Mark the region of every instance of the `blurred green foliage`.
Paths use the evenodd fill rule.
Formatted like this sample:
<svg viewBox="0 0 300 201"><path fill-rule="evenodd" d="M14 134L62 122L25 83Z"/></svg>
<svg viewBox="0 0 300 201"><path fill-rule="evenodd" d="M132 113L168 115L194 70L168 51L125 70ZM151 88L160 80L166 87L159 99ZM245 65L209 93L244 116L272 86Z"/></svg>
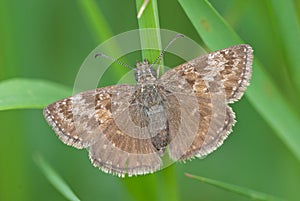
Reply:
<svg viewBox="0 0 300 201"><path fill-rule="evenodd" d="M66 200L63 196L57 191L45 177L36 164L33 155L40 153L67 182L78 197L83 200L237 200L248 200L248 198L194 181L183 175L187 172L246 187L278 197L294 200L299 199L300 173L299 159L292 153L287 145L278 137L276 127L269 125L248 101L246 96L242 100L232 105L237 115L237 123L232 134L218 150L204 159L196 159L185 164L177 163L170 167L152 175L122 179L103 173L91 165L85 150L79 151L60 142L45 121L40 110L9 110L0 112L0 200ZM0 2L0 81L16 77L46 79L72 88L78 70L85 57L100 43L112 35L138 28L136 6L134 1L103 0L99 1L85 0L47 1L31 0L27 1L4 0ZM300 1L294 0L263 0L210 0L212 4L244 41L251 45L255 51L255 55L291 107L295 115L300 118L298 77L299 69L295 59L299 54L300 46L293 47L299 42ZM182 33L203 44L194 27L178 2L170 0L158 1L160 27ZM116 64L107 72L101 81L101 85L115 84L125 71ZM167 57L164 62L169 66L175 66L177 61ZM129 64L134 64L138 58L129 57L127 59ZM291 10L295 11L294 16Z"/></svg>

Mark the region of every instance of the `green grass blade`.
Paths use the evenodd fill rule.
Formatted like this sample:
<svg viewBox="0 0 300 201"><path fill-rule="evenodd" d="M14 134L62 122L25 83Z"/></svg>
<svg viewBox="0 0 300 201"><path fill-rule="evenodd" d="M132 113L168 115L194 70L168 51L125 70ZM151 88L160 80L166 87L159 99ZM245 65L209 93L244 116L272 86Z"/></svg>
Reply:
<svg viewBox="0 0 300 201"><path fill-rule="evenodd" d="M300 70L299 66L300 62L299 50L300 44L300 30L298 18L296 10L295 3L293 0L272 0L270 2L273 12L273 18L276 20L277 30L282 41L282 45L284 49L284 55L287 61L289 69L290 75L297 89L299 94L298 99L300 96Z"/></svg>
<svg viewBox="0 0 300 201"><path fill-rule="evenodd" d="M263 193L255 191L251 189L246 188L235 185L230 184L223 182L211 179L193 175L186 173L185 175L190 178L195 179L204 183L206 183L219 188L236 193L251 198L255 200L266 201L277 201L281 200L282 201L282 199L277 198L273 196Z"/></svg>
<svg viewBox="0 0 300 201"><path fill-rule="evenodd" d="M142 55L143 59L147 59L150 63L154 61L158 56L160 52L158 50L162 49L161 42L161 38L159 30L158 30L154 32L150 30L148 31L141 31L140 34L141 45L142 51ZM159 22L157 3L157 0L151 0L147 6L139 19L138 18L139 29L155 28L160 29ZM145 0L136 0L137 9L137 13L138 12L142 5L144 1ZM153 47L157 50L149 50L143 49L146 47Z"/></svg>
<svg viewBox="0 0 300 201"><path fill-rule="evenodd" d="M79 7L84 15L89 26L97 42L101 42L102 44L106 40L114 36L114 35L108 23L100 9L99 9L97 4L95 0L78 0L79 6ZM114 42L111 42L111 44L108 50L103 53L109 52L113 52L117 55L119 55L120 51L120 49L119 45ZM126 68L123 68L119 66L119 68L112 68L112 74L116 76L116 77L120 77L122 75L126 72ZM123 59L123 62L127 64L126 59Z"/></svg>
<svg viewBox="0 0 300 201"><path fill-rule="evenodd" d="M226 48L233 45L242 43L242 41L239 37L234 31L212 6L209 2L205 0L194 1L178 0L190 20L201 37L207 46L213 51L218 50L222 48Z"/></svg>
<svg viewBox="0 0 300 201"><path fill-rule="evenodd" d="M158 182L159 180L159 184L160 194L162 195L160 200L179 201L179 192L180 192L177 185L176 170L174 165L171 165L163 170L159 175Z"/></svg>
<svg viewBox="0 0 300 201"><path fill-rule="evenodd" d="M148 201L157 200L171 200L175 201L179 200L177 193L177 188L176 183L174 179L174 172L173 167L169 167L169 168L157 173L140 177L128 178L125 179L124 182L128 189L136 200L150 200ZM152 0L148 4L140 18L138 19L139 23L139 28L144 30L140 31L140 35L142 52L143 58L149 60L147 61L153 62L157 58L160 53L161 46L161 40L160 31L146 30L144 29L151 28L159 28L159 22L157 4L157 0ZM144 1L142 0L136 0L137 12L139 11ZM146 50L147 47L153 47L157 50ZM147 192L151 192L150 194Z"/></svg>
<svg viewBox="0 0 300 201"><path fill-rule="evenodd" d="M151 0L148 4L141 16L138 20L139 29L145 29L147 30L140 31L140 36L141 44L143 59L147 59L150 63L154 62L159 55L161 51L162 47L160 29L159 16L158 9L157 0ZM179 198L177 193L178 191L175 179L174 180L175 175L174 166L170 166L157 174L157 186L159 187L158 196L159 194L159 199L164 200L176 201L180 199ZM136 0L137 9L137 13L138 13L144 1L145 0ZM145 49L148 47L153 47L154 49L149 50ZM161 59L160 63L163 67L163 60ZM155 31L147 29L152 29L151 28L157 29Z"/></svg>
<svg viewBox="0 0 300 201"><path fill-rule="evenodd" d="M149 175L135 177L132 177L128 178L128 177L123 180L123 184L124 184L126 188L134 199L138 201L140 200L149 201L157 200L158 192L156 187L157 185L156 178L157 177L153 174Z"/></svg>
<svg viewBox="0 0 300 201"><path fill-rule="evenodd" d="M104 17L104 16L94 0L78 0L79 6L81 8L84 15L85 16L90 27L93 32L94 36L99 40L97 41L104 41L112 36L113 36L112 32L109 27Z"/></svg>
<svg viewBox="0 0 300 201"><path fill-rule="evenodd" d="M59 84L53 83L45 80L33 79L29 79L15 78L0 82L0 110L17 109L40 109L53 102L68 96L71 95L72 91L71 89Z"/></svg>
<svg viewBox="0 0 300 201"><path fill-rule="evenodd" d="M276 86L270 78L265 72L262 65L255 59L253 66L253 76L250 87L246 90L246 95L252 104L276 132L280 138L288 147L300 161L300 137L299 133L300 127L300 118L297 116L292 107L282 95ZM207 0L192 1L178 0L189 18L207 46L212 50L216 50L220 49L243 42L230 26L223 19L211 5Z"/></svg>
<svg viewBox="0 0 300 201"><path fill-rule="evenodd" d="M146 176L138 177L126 178L124 179L124 183L126 187L134 198L137 200L144 200L149 201L158 199L157 178L156 174L151 174ZM155 22L153 20L153 7L150 5L152 1L147 5L142 15L139 19L139 25L144 27L139 27L142 28L147 28L147 26L143 23L148 23L148 26L150 23L153 29L154 27ZM143 58L144 58L148 57L153 59L154 58L152 50L148 51L147 49L146 53L143 49L142 52ZM147 46L147 41L146 36L140 35L141 39L141 48L145 47L146 44ZM143 1L141 0L136 0L137 9L137 13L143 3ZM152 42L157 42L156 37L155 37L151 39L154 41ZM151 194L147 193L151 191Z"/></svg>
<svg viewBox="0 0 300 201"><path fill-rule="evenodd" d="M43 173L48 180L67 200L75 201L79 201L80 200L71 189L68 185L53 169L40 155L38 155L34 157L36 163Z"/></svg>

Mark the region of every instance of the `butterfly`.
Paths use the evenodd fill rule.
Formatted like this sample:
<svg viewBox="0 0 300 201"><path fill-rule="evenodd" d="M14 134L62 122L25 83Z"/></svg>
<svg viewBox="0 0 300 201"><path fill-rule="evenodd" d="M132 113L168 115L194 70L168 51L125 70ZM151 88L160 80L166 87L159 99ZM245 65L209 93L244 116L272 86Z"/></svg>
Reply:
<svg viewBox="0 0 300 201"><path fill-rule="evenodd" d="M192 158L205 156L217 149L229 135L235 122L235 114L228 105L240 99L248 86L252 75L253 50L249 45L241 44L201 56L169 70L158 78L152 64L145 60L137 63L135 71L136 85L121 85L109 86L79 93L51 104L44 109L44 115L46 120L63 143L81 149L86 148L89 152L89 156L93 164L105 172L122 177L136 175L142 175L155 172L163 168L165 164L162 158L166 153L172 161L185 161Z"/></svg>

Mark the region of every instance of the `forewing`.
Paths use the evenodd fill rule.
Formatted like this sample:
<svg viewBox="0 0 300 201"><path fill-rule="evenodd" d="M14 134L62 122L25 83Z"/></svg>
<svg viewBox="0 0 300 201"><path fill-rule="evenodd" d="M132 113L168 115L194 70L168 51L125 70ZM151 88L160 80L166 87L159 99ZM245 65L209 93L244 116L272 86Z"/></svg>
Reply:
<svg viewBox="0 0 300 201"><path fill-rule="evenodd" d="M131 175L145 174L159 169L161 165L161 160L153 147L150 137L145 128L141 125L141 121L137 122L131 119L135 118L139 119L142 115L141 111L137 111L129 110L130 102L135 91L135 87L127 85L118 85L116 86L106 87L80 93L65 99L55 102L44 109L44 114L47 121L52 127L57 135L65 144L73 146L77 148L89 148L90 158L94 165L105 171L119 176L123 176L127 173Z"/></svg>
<svg viewBox="0 0 300 201"><path fill-rule="evenodd" d="M101 94L102 91L92 90L90 91L86 91L64 99L56 102L48 106L44 110L44 116L48 123L53 129L59 138L66 144L80 149L85 148L89 146L94 143L97 138L101 133L98 121L95 117L96 111L95 104L95 100L97 96Z"/></svg>
<svg viewBox="0 0 300 201"><path fill-rule="evenodd" d="M201 148L208 134L209 126L211 121L212 105L211 96L207 89L205 82L192 66L186 65L181 68L176 68L169 71L164 74L161 79L165 88L169 93L164 104L168 115L169 129L171 138L171 142L169 145L169 155L174 160L189 158L201 152Z"/></svg>
<svg viewBox="0 0 300 201"><path fill-rule="evenodd" d="M215 82L216 84L216 75L219 74L221 80L223 84L225 90L226 96L226 101L229 103L239 100L242 96L247 87L252 76L253 51L250 45L242 44L214 52L208 54L197 58L193 60L188 62L188 64L194 66L195 69L206 81L211 83L211 88Z"/></svg>
<svg viewBox="0 0 300 201"><path fill-rule="evenodd" d="M177 139L173 136L179 136L180 140L175 143L170 142L169 150L171 158L185 160L195 156L200 157L207 155L213 151L221 145L231 131L231 129L235 122L234 118L235 116L231 108L227 106L227 102L233 102L242 96L251 77L252 51L251 47L247 45L240 45L215 52L200 57L181 65L167 72L161 77L161 81L168 89L172 93L178 98L184 100L189 100L188 103L183 101L179 105L181 112L180 119L186 119L184 123L177 118L177 123L170 127L171 137ZM191 104L192 97L196 97L197 101L197 107L198 112L192 112L188 105ZM171 115L174 110L170 105L169 113L168 120L175 118ZM192 135L193 140L189 147L183 153L183 149L190 141ZM166 102L174 102L174 98L170 95ZM197 128L196 133L192 133L193 125ZM196 118L197 113L200 115L199 119ZM180 133L185 131L186 134ZM192 93L190 90L192 87Z"/></svg>

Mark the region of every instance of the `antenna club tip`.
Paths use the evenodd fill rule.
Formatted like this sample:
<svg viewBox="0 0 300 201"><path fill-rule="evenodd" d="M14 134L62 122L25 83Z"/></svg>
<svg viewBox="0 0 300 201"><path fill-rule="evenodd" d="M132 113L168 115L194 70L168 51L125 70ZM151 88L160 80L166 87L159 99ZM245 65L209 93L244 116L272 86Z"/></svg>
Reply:
<svg viewBox="0 0 300 201"><path fill-rule="evenodd" d="M98 53L94 55L94 58L100 57L104 55L102 53Z"/></svg>
<svg viewBox="0 0 300 201"><path fill-rule="evenodd" d="M176 34L175 38L184 37L186 37L182 34Z"/></svg>

